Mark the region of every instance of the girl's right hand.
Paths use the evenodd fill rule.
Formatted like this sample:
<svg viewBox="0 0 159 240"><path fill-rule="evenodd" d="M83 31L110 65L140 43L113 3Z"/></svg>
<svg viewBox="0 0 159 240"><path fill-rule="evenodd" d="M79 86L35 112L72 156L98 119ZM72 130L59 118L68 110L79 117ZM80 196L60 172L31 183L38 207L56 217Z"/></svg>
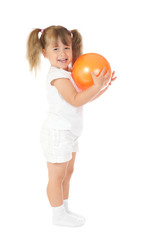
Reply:
<svg viewBox="0 0 159 240"><path fill-rule="evenodd" d="M109 71L107 71L107 73L106 70L106 68L104 67L101 72L99 76L96 76L94 72L91 72L92 78L93 78L94 86L95 84L98 88L102 89L110 80L111 82L111 77L109 75ZM106 72L106 73L106 75L105 73Z"/></svg>

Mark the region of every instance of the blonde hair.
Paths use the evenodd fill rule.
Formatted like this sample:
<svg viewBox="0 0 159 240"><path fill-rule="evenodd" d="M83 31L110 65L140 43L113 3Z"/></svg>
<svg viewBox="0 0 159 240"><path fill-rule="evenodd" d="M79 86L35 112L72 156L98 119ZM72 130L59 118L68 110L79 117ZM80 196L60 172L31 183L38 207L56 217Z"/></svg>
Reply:
<svg viewBox="0 0 159 240"><path fill-rule="evenodd" d="M38 28L33 30L30 34L28 38L27 45L27 57L30 67L31 72L34 69L36 73L38 67L40 66L40 59L42 51L42 49L44 49L51 43L55 45L57 42L59 37L63 44L68 45L72 42L72 51L73 55L72 64L73 65L77 58L81 55L82 55L82 38L80 33L76 30L68 31L65 27L59 26L51 26L47 28L43 30L42 30ZM39 36L40 31L41 32L41 36L39 38Z"/></svg>

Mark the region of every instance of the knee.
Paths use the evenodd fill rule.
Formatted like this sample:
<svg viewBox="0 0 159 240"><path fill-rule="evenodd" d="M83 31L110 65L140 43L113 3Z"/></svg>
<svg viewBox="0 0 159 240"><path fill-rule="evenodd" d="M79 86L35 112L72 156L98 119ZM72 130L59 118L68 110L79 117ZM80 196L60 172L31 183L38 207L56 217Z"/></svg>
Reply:
<svg viewBox="0 0 159 240"><path fill-rule="evenodd" d="M71 177L74 171L74 168L68 168L66 174L67 177Z"/></svg>
<svg viewBox="0 0 159 240"><path fill-rule="evenodd" d="M57 173L55 176L56 181L60 182L61 184L64 180L65 176L65 172L60 172L62 173Z"/></svg>

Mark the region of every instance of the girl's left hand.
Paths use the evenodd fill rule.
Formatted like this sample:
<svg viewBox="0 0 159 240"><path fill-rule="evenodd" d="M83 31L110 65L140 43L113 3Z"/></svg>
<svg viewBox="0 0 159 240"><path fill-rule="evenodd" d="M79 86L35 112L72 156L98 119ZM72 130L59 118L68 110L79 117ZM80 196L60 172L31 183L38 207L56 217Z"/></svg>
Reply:
<svg viewBox="0 0 159 240"><path fill-rule="evenodd" d="M113 71L112 74L111 79L109 83L110 86L111 84L111 82L115 80L116 80L117 77L115 77L115 71Z"/></svg>
<svg viewBox="0 0 159 240"><path fill-rule="evenodd" d="M96 99L100 96L105 92L106 92L107 88L108 90L109 85L111 85L111 81L117 80L115 79L118 78L113 75L115 75L115 71L113 71L112 73L111 80L110 78L109 83L107 82L105 87L98 93L96 97L91 100L92 101Z"/></svg>

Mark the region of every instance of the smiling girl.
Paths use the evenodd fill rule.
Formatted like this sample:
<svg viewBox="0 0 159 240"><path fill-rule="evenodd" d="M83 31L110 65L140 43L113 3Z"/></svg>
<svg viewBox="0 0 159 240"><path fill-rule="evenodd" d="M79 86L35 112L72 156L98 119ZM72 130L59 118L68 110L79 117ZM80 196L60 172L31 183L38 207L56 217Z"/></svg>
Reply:
<svg viewBox="0 0 159 240"><path fill-rule="evenodd" d="M53 211L53 224L63 226L75 227L82 226L85 222L85 218L70 211L68 207L69 189L70 180L73 172L76 155L78 151L78 139L82 131L82 119L83 105L93 100L105 92L106 88L101 91L109 79L109 73L105 74L105 68L98 77L93 73L92 74L94 85L84 91L80 91L74 82L71 76L71 69L75 61L82 53L82 38L79 32L75 30L70 31L61 26L51 26L43 30L37 28L30 33L27 44L27 56L30 66L30 70L36 69L39 65L41 52L50 63L50 67L46 81L47 93L49 108L47 119L44 122L41 131L41 143L45 158L46 158L48 170L48 178L47 193L49 201ZM113 76L114 72L111 79L114 80Z"/></svg>

